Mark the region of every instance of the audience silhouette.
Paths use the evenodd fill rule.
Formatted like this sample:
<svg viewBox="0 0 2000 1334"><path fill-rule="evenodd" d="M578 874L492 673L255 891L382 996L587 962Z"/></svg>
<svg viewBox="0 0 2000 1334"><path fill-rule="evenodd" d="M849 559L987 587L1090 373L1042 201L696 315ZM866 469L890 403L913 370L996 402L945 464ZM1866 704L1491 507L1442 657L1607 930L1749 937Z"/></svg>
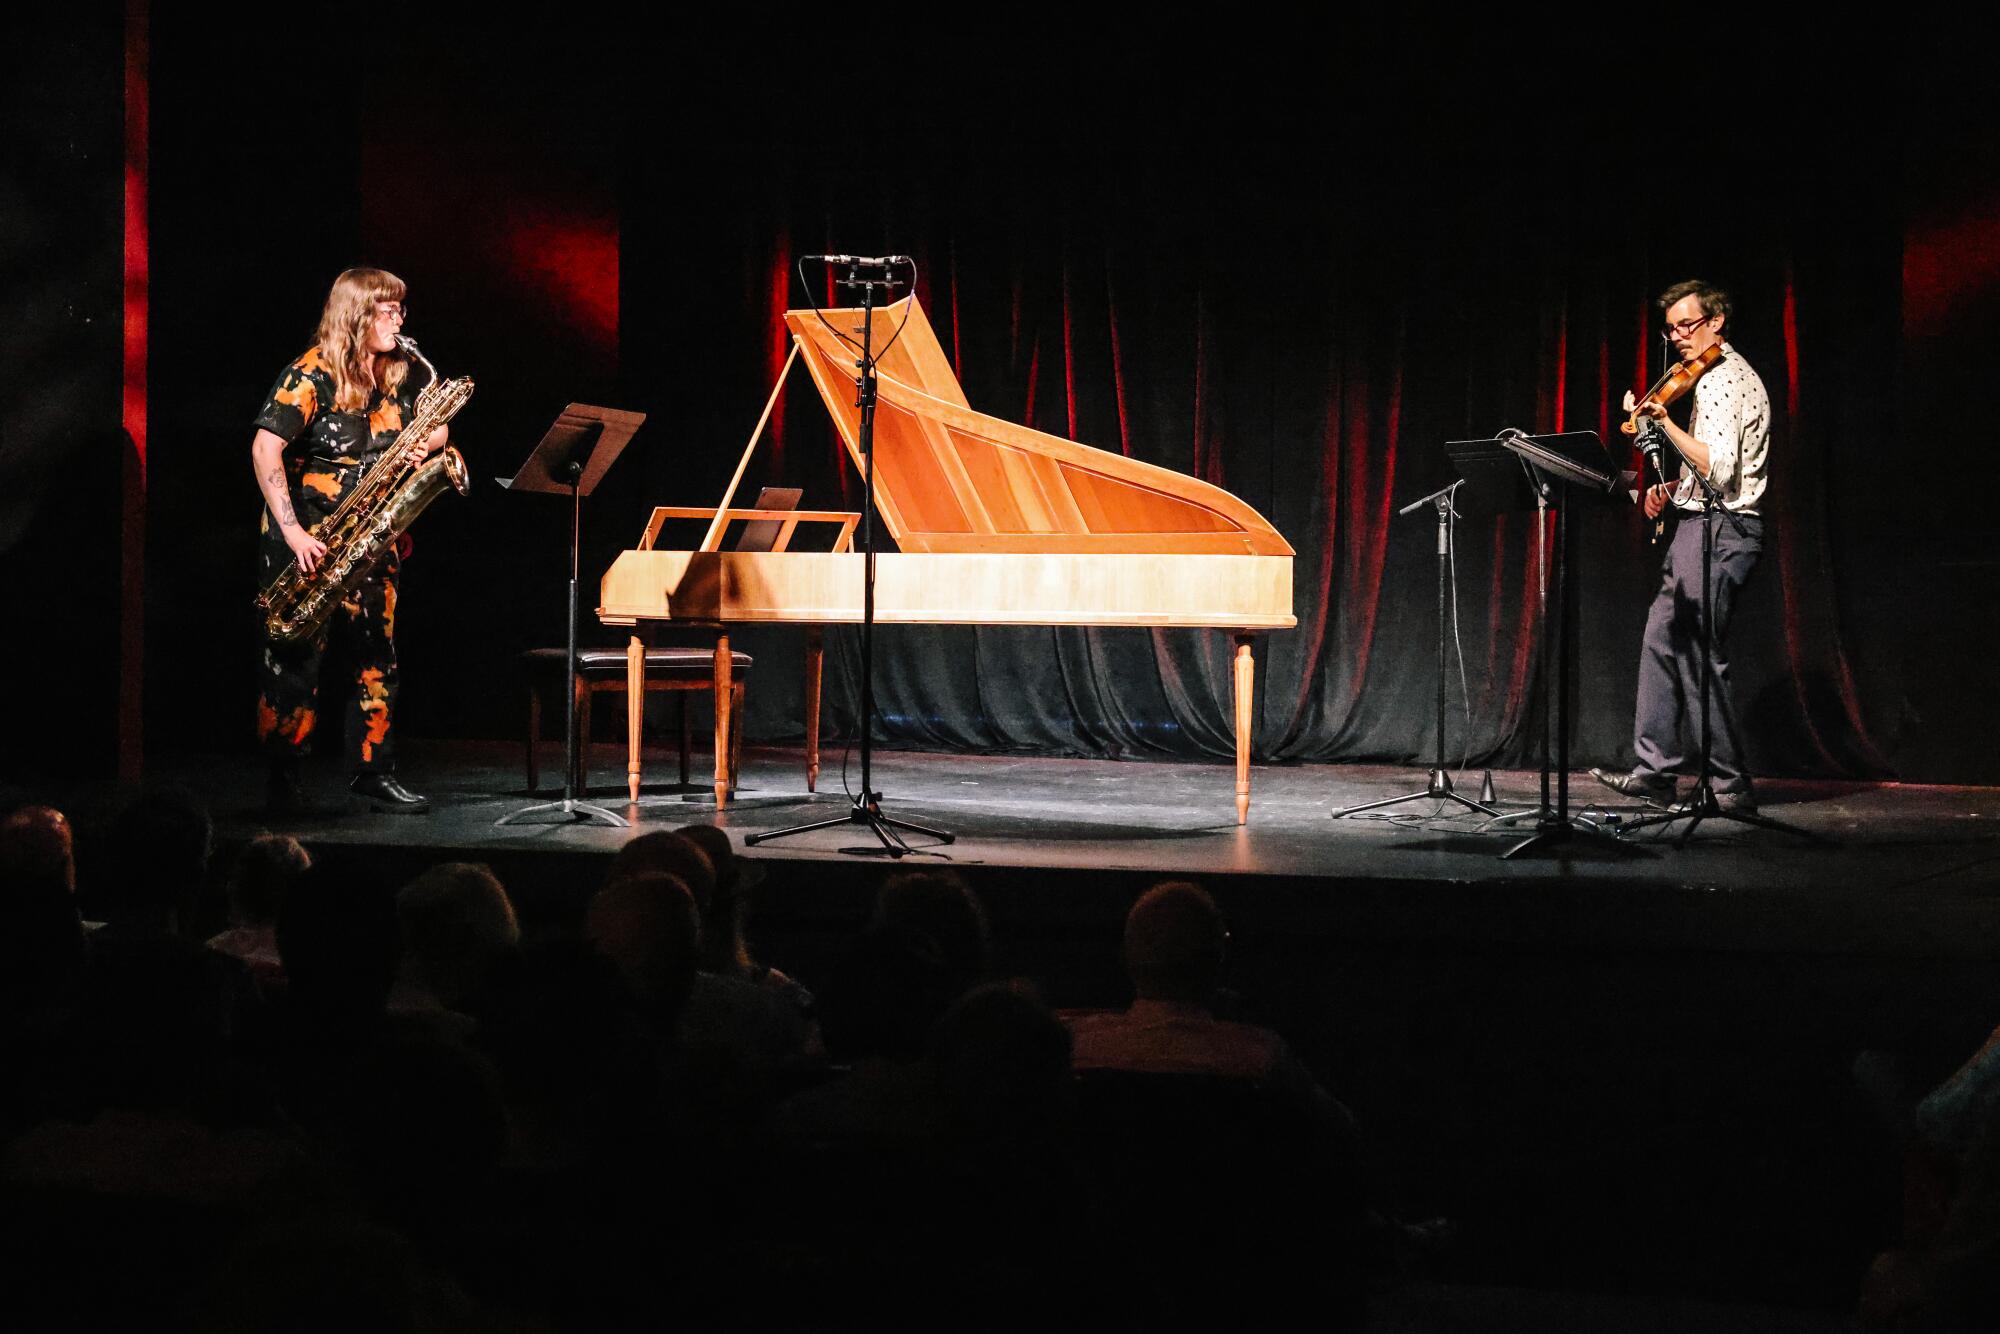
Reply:
<svg viewBox="0 0 2000 1334"><path fill-rule="evenodd" d="M757 1323L822 1323L829 1308L976 1325L1032 1316L1053 1289L1110 1312L1165 1309L1129 1291L1136 1279L1188 1297L1168 1236L1135 1224L1159 1199L1133 1184L1154 1172L1175 1189L1205 1189L1189 1165L1230 1140L1229 1124L1180 1117L1176 1167L1162 1168L1145 1090L1124 1090L1133 1125L1102 1134L1106 1098L1076 1076L1118 1067L1222 1075L1259 1090L1317 1091L1275 1034L1218 1019L1206 1008L1221 968L1219 916L1201 890L1170 885L1140 900L1124 950L1140 998L1126 1014L1065 1025L1027 980L994 978L993 926L979 896L954 872L892 874L813 990L756 958L749 935L758 869L716 828L645 832L620 846L575 925L524 933L516 905L489 866L441 862L392 891L343 858L323 862L287 835L254 835L226 860L227 928L210 935L202 920L213 831L199 805L171 793L144 795L121 811L81 876L63 812L14 800L0 817L6 1046L5 1213L12 1238L40 1228L41 1296L68 1292L111 1240L169 1227L151 1262L69 1301L82 1324L138 1323L165 1309L204 1329L359 1321L372 1327L599 1328L644 1303L741 1324L743 1294L758 1294Z"/></svg>
<svg viewBox="0 0 2000 1334"><path fill-rule="evenodd" d="M277 945L276 924L280 909L292 886L313 866L310 855L295 837L279 834L261 834L248 841L238 854L227 884L229 926L209 939L207 947L240 962L259 987L268 993L281 989L285 979Z"/></svg>

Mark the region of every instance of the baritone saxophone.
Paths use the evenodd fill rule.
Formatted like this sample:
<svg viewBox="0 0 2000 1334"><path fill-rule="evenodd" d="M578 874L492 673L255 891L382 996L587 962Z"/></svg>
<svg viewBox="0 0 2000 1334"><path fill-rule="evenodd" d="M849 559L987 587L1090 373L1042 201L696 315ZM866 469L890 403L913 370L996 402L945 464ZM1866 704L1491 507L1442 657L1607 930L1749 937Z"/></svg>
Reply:
<svg viewBox="0 0 2000 1334"><path fill-rule="evenodd" d="M398 345L431 376L416 400L410 421L334 511L308 531L328 549L310 574L291 561L255 600L264 617L265 634L274 642L290 643L317 638L342 600L375 569L420 512L449 486L464 495L469 491L469 473L460 451L450 446L416 464L405 458L406 453L457 414L471 396L475 385L468 376L444 381L410 338L397 335Z"/></svg>

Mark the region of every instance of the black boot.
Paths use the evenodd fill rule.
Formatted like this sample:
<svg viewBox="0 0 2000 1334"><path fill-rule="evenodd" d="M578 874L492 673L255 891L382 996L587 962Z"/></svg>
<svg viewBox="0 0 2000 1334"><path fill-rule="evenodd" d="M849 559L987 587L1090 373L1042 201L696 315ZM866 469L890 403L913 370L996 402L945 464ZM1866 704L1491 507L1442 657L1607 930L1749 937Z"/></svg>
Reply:
<svg viewBox="0 0 2000 1334"><path fill-rule="evenodd" d="M371 810L380 813L418 814L428 813L430 805L427 799L404 788L391 772L370 771L357 774L350 785L351 794L367 801Z"/></svg>
<svg viewBox="0 0 2000 1334"><path fill-rule="evenodd" d="M300 758L294 754L271 759L267 772L267 783L264 810L266 815L274 817L295 817L306 813L307 807L302 783Z"/></svg>

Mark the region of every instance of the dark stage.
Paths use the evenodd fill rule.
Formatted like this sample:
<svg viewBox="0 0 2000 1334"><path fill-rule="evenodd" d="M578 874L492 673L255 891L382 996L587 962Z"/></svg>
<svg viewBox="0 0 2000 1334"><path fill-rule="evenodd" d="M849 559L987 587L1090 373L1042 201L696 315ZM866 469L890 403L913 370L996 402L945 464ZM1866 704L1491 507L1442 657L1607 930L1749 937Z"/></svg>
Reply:
<svg viewBox="0 0 2000 1334"><path fill-rule="evenodd" d="M877 784L891 813L956 833L954 845L921 849L906 864L947 864L982 883L1017 885L1037 916L1069 917L1106 887L1118 892L1171 875L1203 879L1258 917L1332 930L1586 949L1604 946L1990 956L2000 953L2000 897L1991 892L2000 858L2000 789L1768 779L1760 788L1764 813L1831 841L1825 844L1712 819L1682 842L1683 824L1628 835L1628 854L1581 847L1565 855L1500 859L1526 833L1426 801L1336 821L1330 811L1421 788L1423 773L1392 766L1257 766L1249 825L1235 826L1227 766L890 751L877 751ZM508 811L562 795L559 789L526 790L518 745L420 742L404 768L435 802L429 816L375 816L345 796L331 770L321 782L323 813L273 826L258 815L263 768L251 759L213 758L160 765L157 777L202 791L214 804L225 840L267 827L355 857L492 859L525 866L547 861L552 878L584 877L634 831L555 822L493 826ZM633 819L635 830L716 822L740 837L841 813L839 751L828 751L819 794L806 793L799 750L756 746L746 752L741 787L719 822L701 772L689 789L660 780L674 768L670 753L648 753L649 782L636 809L623 798L620 749L599 742L589 800ZM815 833L744 850L767 869L772 888L837 885L885 859L844 856L840 849L874 842L858 830ZM1570 788L1575 809L1612 829L1645 809L1575 774ZM1502 811L1533 809L1538 775L1504 771L1494 777ZM1459 790L1477 795L1479 770L1458 776Z"/></svg>

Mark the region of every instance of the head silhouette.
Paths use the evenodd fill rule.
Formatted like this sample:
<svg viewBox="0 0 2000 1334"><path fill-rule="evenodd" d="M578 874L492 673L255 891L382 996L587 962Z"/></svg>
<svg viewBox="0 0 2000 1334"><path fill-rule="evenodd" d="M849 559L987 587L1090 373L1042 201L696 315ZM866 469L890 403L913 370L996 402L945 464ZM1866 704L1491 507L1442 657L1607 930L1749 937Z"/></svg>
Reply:
<svg viewBox="0 0 2000 1334"><path fill-rule="evenodd" d="M1219 909L1207 892L1191 882L1169 881L1153 887L1138 899L1127 916L1124 935L1124 957L1128 975L1139 998L1203 1005L1210 1003L1221 981L1227 935Z"/></svg>

